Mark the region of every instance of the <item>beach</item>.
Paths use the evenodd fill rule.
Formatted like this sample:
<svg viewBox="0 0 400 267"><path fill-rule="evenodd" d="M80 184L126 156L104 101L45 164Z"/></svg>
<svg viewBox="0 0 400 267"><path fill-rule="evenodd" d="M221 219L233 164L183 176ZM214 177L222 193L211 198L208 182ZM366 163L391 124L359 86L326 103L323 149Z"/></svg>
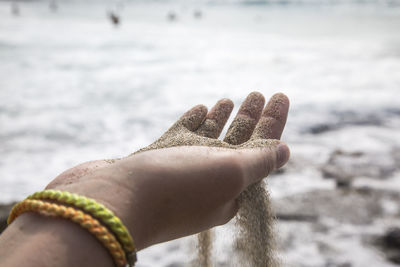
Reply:
<svg viewBox="0 0 400 267"><path fill-rule="evenodd" d="M396 2L374 1L366 3L321 2L279 3L213 1L197 3L176 1L162 2L127 1L120 10L121 22L117 27L111 24L106 13L113 7L106 2L77 2L59 3L57 11L52 13L44 1L21 2L19 16L11 15L9 2L0 1L0 153L0 203L7 204L40 190L53 178L64 170L82 162L95 159L123 157L151 143L162 135L185 111L198 104L204 104L210 108L221 98L231 98L235 105L234 115L246 96L253 91L260 91L267 99L276 92L283 92L291 99L291 105L287 125L282 138L291 148L291 159L283 170L271 175L266 181L278 222L279 255L284 266L395 266L395 261L383 237L392 229L400 227L400 100L397 96L400 91L400 7ZM140 252L138 266L187 266L193 256L194 237L188 237L152 247ZM232 244L235 220L225 226L216 228L214 256L215 266L230 266L230 260L235 254ZM170 22L168 14L173 11L177 18ZM193 16L196 10L202 10L201 18Z"/></svg>

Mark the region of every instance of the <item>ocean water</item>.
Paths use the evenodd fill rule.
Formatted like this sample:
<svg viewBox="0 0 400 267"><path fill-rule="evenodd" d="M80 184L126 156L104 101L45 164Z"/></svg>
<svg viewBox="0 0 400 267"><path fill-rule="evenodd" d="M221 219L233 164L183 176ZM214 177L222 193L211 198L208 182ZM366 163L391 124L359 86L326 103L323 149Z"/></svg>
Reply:
<svg viewBox="0 0 400 267"><path fill-rule="evenodd" d="M12 16L9 2L0 2L0 202L4 203L21 199L28 194L41 189L54 177L64 170L84 161L125 156L155 140L184 112L200 102L210 108L218 99L226 97L234 100L236 112L242 100L252 91L262 92L267 98L277 92L284 92L291 100L291 108L283 140L291 146L292 158L286 172L267 181L274 199L317 189L333 189L335 182L323 178L320 169L334 150L359 151L376 157L376 164L387 164L387 155L400 149L400 7L396 1L372 1L365 3L336 2L307 4L302 2L261 4L256 2L217 1L193 2L172 1L166 2L124 2L120 9L121 23L117 28L112 25L105 14L115 7L106 2L59 2L57 12L51 12L46 1L20 2L20 16ZM153 247L141 253L139 266L184 266L193 240L187 238ZM341 241L343 236L332 234L331 238L361 257L353 262L353 266L392 266L376 254L372 254L354 240ZM291 252L284 252L287 261L295 266L327 266L314 247L299 247ZM216 262L220 267L230 256L229 246L231 235L229 226L221 229L217 244L218 256ZM380 181L363 178L358 183L384 188L400 188L400 175L398 171L388 179ZM304 238L311 232L305 225L298 230ZM170 22L167 18L168 12L175 12L177 20ZM194 10L201 10L203 15L199 20L193 16ZM344 258L355 256L344 253Z"/></svg>

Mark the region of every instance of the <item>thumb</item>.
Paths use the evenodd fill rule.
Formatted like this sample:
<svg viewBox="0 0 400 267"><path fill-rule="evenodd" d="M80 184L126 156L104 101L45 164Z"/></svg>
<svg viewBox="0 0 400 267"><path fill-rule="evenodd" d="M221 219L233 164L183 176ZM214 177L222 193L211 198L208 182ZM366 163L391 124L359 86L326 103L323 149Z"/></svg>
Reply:
<svg viewBox="0 0 400 267"><path fill-rule="evenodd" d="M240 154L240 160L242 167L246 187L250 185L259 181L265 177L271 172L280 168L288 162L290 155L290 151L287 145L281 142L277 144L272 146L263 147L261 148L243 149L237 150Z"/></svg>

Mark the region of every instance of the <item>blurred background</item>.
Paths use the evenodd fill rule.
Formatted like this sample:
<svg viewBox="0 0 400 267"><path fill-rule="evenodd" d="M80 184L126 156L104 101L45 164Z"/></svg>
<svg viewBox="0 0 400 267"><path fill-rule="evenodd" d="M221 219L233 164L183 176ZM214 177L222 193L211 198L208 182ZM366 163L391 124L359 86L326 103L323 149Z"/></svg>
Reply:
<svg viewBox="0 0 400 267"><path fill-rule="evenodd" d="M0 202L5 216L7 205L43 188L51 179L64 170L84 161L125 156L155 140L184 112L200 102L210 107L220 98L227 97L235 102L235 112L248 93L256 90L268 97L277 92L284 92L291 100L291 108L283 140L291 146L292 158L286 167L267 179L276 214L280 256L284 266L399 266L400 257L400 0L299 0L241 1L237 0L179 1L116 1L40 0L34 1L0 1ZM171 267L188 266L193 255L194 239L189 237L149 248L139 253L139 267L152 266ZM232 246L234 223L234 219L230 224L216 229L217 239L214 249L214 266L235 266L231 259L235 253Z"/></svg>

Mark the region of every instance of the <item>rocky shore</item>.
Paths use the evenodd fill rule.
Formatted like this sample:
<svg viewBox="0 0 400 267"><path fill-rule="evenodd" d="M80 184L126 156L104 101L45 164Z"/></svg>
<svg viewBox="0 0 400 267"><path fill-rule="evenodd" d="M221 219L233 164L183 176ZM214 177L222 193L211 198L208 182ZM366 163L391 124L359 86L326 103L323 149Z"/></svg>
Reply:
<svg viewBox="0 0 400 267"><path fill-rule="evenodd" d="M360 151L345 151L338 149L331 152L325 162L315 167L317 176L314 181L325 180L333 181L333 185L330 189L318 188L273 199L273 207L277 215L281 257L284 262L284 266L333 266L341 267L362 266L395 266L400 264L400 166L399 149L395 147L383 153ZM294 157L292 163L288 165L285 171L274 175L279 179L283 176L298 171L295 165L302 165Z"/></svg>
<svg viewBox="0 0 400 267"><path fill-rule="evenodd" d="M275 210L279 211L277 215L280 240L280 248L283 260L293 258L294 251L310 250L306 253L318 255L315 260L310 260L302 264L296 263L296 258L283 266L358 266L369 261L367 257L382 258L382 266L391 266L391 264L400 264L400 215L399 210L391 210L385 206L389 203L396 206L400 199L400 193L386 190L377 190L369 188L361 188L359 189L337 189L333 191L319 190L304 194L295 195L279 200L274 203ZM365 257L364 259L358 257Z"/></svg>

